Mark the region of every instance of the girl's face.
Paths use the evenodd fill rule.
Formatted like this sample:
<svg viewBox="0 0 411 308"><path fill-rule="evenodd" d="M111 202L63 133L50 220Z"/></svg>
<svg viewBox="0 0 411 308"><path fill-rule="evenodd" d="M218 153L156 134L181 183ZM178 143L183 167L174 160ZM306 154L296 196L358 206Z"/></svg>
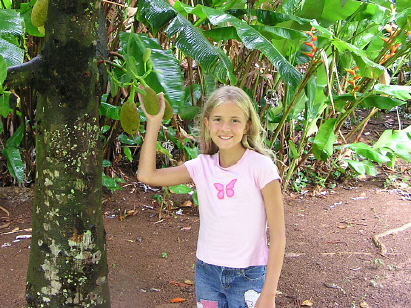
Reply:
<svg viewBox="0 0 411 308"><path fill-rule="evenodd" d="M210 134L212 140L221 151L232 150L239 150L243 148L241 143L243 135L247 133L249 125L244 113L235 103L228 101L216 106L211 112L208 118L204 118L204 123Z"/></svg>

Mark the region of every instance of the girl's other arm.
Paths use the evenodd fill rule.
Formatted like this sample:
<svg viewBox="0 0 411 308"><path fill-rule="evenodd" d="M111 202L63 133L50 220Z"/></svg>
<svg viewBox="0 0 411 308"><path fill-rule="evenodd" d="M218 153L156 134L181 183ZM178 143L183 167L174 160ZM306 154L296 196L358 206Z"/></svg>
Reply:
<svg viewBox="0 0 411 308"><path fill-rule="evenodd" d="M281 186L280 181L276 180L267 184L262 190L269 229L270 243L268 260L266 278L262 292L255 308L275 308L275 298L279 279L283 263L286 239L285 238L285 227L283 203L282 198Z"/></svg>
<svg viewBox="0 0 411 308"><path fill-rule="evenodd" d="M191 182L191 178L185 166L183 165L168 168L156 169L156 143L159 131L161 127L165 106L163 93L159 93L160 101L160 112L156 115L149 115L146 111L143 103L141 103L141 107L147 119L146 131L144 141L140 153L137 175L138 180L144 183L155 186L169 186ZM140 94L138 94L140 102L142 101Z"/></svg>

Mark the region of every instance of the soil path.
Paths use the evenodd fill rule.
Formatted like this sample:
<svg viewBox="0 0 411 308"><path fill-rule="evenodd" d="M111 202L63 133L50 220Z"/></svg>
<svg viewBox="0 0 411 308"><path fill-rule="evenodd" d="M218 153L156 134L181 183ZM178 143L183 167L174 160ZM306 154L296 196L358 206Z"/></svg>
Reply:
<svg viewBox="0 0 411 308"><path fill-rule="evenodd" d="M383 257L372 241L372 237L387 230L400 227L411 221L411 209L410 194L400 189L383 190L383 182L367 182L353 183L353 187L342 186L334 190L325 190L315 196L311 192L285 196L287 242L285 262L280 280L276 307L309 307L302 304L310 304L314 307L389 307L402 308L411 307L411 228L380 238L388 253ZM194 276L195 249L199 222L196 209L191 207L180 207L185 199L175 200L173 214L159 221L158 208L152 198L152 191L145 192L136 184L129 184L121 192L106 196L104 200L104 220L107 233L108 255L112 307L195 307L193 280ZM0 205L10 213L9 219L3 218L8 215L0 208L0 218L11 221L10 227L0 229L0 307L24 307L25 274L28 260L30 240L24 238L16 242L16 236L30 235L30 226L32 191L28 189L9 188L0 190ZM169 304L172 298L185 298L183 303ZM120 221L118 216L128 212L129 216ZM18 227L20 232L4 234Z"/></svg>

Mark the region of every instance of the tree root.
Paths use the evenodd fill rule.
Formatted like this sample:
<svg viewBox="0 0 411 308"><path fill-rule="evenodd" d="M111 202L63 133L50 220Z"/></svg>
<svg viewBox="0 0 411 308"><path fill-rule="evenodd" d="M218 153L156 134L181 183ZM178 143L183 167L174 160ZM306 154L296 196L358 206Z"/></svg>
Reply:
<svg viewBox="0 0 411 308"><path fill-rule="evenodd" d="M400 227L388 230L382 233L374 235L372 238L373 241L376 246L376 247L380 249L380 254L383 256L385 256L387 252L387 250L384 244L379 240L380 238L391 234L395 234L401 231L403 231L411 227L411 222L408 223Z"/></svg>

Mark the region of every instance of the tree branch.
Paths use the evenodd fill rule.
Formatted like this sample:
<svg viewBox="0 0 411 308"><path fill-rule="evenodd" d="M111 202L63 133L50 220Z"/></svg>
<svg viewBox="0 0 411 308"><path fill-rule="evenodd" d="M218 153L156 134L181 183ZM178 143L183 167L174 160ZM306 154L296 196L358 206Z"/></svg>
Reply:
<svg viewBox="0 0 411 308"><path fill-rule="evenodd" d="M44 61L45 63L43 55L39 55L29 61L24 63L20 65L13 66L8 68L7 73L7 77L5 81L6 86L10 88L16 88L27 85L33 85L40 75L40 71L43 69Z"/></svg>

